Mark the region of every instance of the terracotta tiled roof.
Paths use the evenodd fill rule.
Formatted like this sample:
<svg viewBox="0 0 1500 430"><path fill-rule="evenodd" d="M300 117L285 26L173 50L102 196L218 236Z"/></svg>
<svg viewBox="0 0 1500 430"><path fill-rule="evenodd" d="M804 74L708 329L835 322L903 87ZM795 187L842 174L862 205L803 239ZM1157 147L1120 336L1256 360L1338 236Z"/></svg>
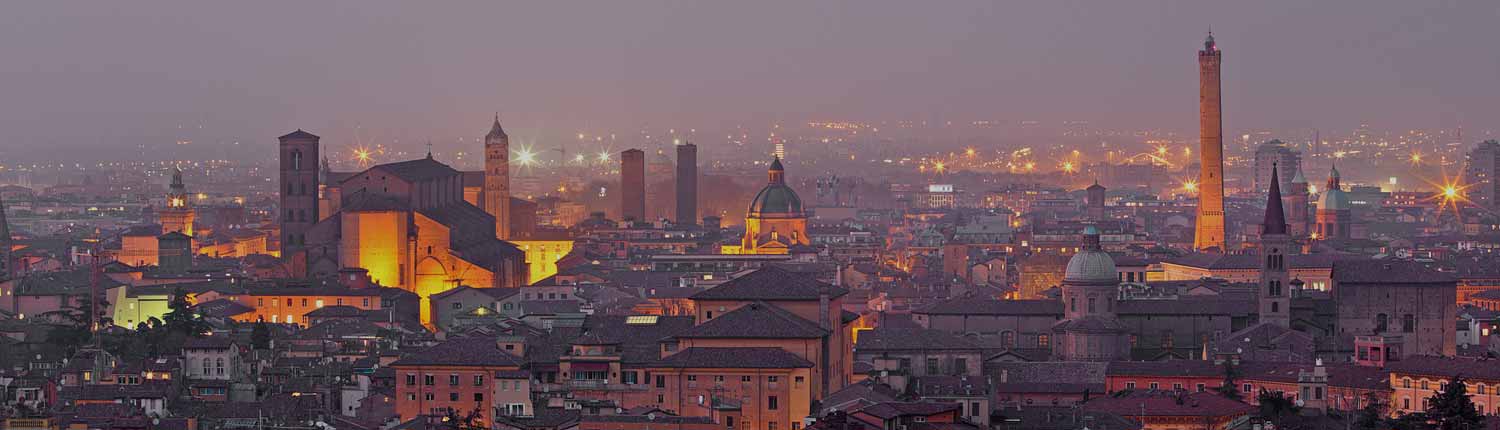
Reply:
<svg viewBox="0 0 1500 430"><path fill-rule="evenodd" d="M707 321L676 336L686 338L819 338L828 335L828 331L823 329L816 323L805 319L773 305L762 302L756 302L741 307Z"/></svg>
<svg viewBox="0 0 1500 430"><path fill-rule="evenodd" d="M479 338L464 338L449 340L421 351L406 356L392 363L391 367L402 366L484 366L488 367L517 366L523 363L521 359L500 348L494 340Z"/></svg>
<svg viewBox="0 0 1500 430"><path fill-rule="evenodd" d="M909 329L879 328L860 333L856 347L858 351L865 352L887 350L980 350L981 346L959 337L943 331L927 329Z"/></svg>
<svg viewBox="0 0 1500 430"><path fill-rule="evenodd" d="M1386 284L1419 284L1439 286L1446 284L1451 286L1457 281L1449 275L1428 268L1417 262L1405 261L1391 261L1363 260L1361 261L1340 261L1333 266L1332 279L1337 283Z"/></svg>
<svg viewBox="0 0 1500 430"><path fill-rule="evenodd" d="M1390 372L1413 375L1425 375L1441 377L1461 376L1472 379L1484 379L1490 381L1500 380L1500 360L1477 358L1449 358L1433 356L1409 356L1398 361L1388 362L1386 367Z"/></svg>
<svg viewBox="0 0 1500 430"><path fill-rule="evenodd" d="M796 355L779 348L769 347L739 347L719 348L696 347L688 348L663 358L651 364L651 367L686 368L811 368L813 363Z"/></svg>
<svg viewBox="0 0 1500 430"><path fill-rule="evenodd" d="M1004 300L978 299L970 297L956 298L934 304L923 309L913 311L914 314L945 315L1055 315L1060 316L1064 313L1061 301L1051 300Z"/></svg>
<svg viewBox="0 0 1500 430"><path fill-rule="evenodd" d="M830 297L839 297L847 294L847 290L821 282L808 275L794 273L778 267L764 267L691 296L696 300L753 300L776 301L805 300L819 300L820 290L827 288Z"/></svg>
<svg viewBox="0 0 1500 430"><path fill-rule="evenodd" d="M1235 416L1248 414L1255 410L1253 406L1224 397L1216 393L1189 393L1158 391L1140 391L1121 396L1096 398L1082 405L1084 410L1105 412L1123 416L1138 416L1144 408L1147 417L1212 417Z"/></svg>

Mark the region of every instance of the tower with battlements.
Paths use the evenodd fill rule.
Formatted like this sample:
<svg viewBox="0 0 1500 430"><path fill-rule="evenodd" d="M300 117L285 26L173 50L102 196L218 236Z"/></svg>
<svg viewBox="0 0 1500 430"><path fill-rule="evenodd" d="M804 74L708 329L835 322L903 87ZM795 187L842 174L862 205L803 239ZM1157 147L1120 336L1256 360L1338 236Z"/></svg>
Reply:
<svg viewBox="0 0 1500 430"><path fill-rule="evenodd" d="M1194 248L1200 250L1216 250L1220 252L1226 251L1225 234L1221 83L1221 53L1210 33L1198 55L1200 86L1200 176L1197 188L1199 193Z"/></svg>

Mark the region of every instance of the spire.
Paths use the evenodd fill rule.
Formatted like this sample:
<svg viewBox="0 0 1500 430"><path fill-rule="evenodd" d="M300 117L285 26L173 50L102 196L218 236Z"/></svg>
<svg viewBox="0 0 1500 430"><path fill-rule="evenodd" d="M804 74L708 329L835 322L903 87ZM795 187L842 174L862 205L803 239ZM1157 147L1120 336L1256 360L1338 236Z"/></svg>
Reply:
<svg viewBox="0 0 1500 430"><path fill-rule="evenodd" d="M1330 176L1328 177L1326 189L1329 190L1339 189L1340 185L1340 174L1336 166L1336 161L1331 167Z"/></svg>
<svg viewBox="0 0 1500 430"><path fill-rule="evenodd" d="M498 119L498 111L495 115L494 121L492 125L492 128L486 136L488 138L506 138L508 137L501 125Z"/></svg>
<svg viewBox="0 0 1500 430"><path fill-rule="evenodd" d="M1279 234L1283 235L1287 234L1287 226L1285 218L1279 182L1278 169L1275 163L1273 163L1273 168L1267 200L1262 235Z"/></svg>
<svg viewBox="0 0 1500 430"><path fill-rule="evenodd" d="M1294 176L1291 181L1292 184L1303 184L1305 189L1305 185L1307 184L1307 180L1304 175L1300 163L1299 163L1295 172Z"/></svg>
<svg viewBox="0 0 1500 430"><path fill-rule="evenodd" d="M427 148L427 152L426 157L428 160L433 159L432 146L430 139L426 144Z"/></svg>

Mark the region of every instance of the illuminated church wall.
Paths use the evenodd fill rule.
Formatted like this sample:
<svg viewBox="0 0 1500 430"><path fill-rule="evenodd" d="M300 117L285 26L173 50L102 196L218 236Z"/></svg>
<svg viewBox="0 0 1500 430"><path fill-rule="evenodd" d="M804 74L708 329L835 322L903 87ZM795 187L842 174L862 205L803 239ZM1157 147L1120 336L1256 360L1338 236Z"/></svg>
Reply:
<svg viewBox="0 0 1500 430"><path fill-rule="evenodd" d="M342 217L342 227L340 261L341 267L357 267L366 269L372 281L382 285L402 287L410 285L406 280L407 263L403 257L409 255L407 251L408 222L404 211L361 211L359 212L343 212Z"/></svg>

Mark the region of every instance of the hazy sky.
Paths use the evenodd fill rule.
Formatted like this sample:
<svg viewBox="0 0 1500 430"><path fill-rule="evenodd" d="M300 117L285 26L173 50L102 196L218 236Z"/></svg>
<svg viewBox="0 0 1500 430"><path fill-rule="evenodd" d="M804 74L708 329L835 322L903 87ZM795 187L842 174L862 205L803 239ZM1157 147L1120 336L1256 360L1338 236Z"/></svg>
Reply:
<svg viewBox="0 0 1500 430"><path fill-rule="evenodd" d="M1196 51L1210 25L1224 52L1226 126L1351 128L1362 120L1383 128L1452 126L1493 127L1500 114L1500 2L1381 0L1319 1L1062 1L990 2L885 0L823 1L540 1L324 1L163 2L134 0L99 2L3 2L0 13L0 149L56 148L60 145L129 145L142 140L171 139L178 124L201 124L217 135L270 144L277 135L298 127L345 138L356 122L382 137L412 138L481 135L492 112L499 111L513 133L570 135L581 127L710 127L814 119L1081 119L1105 126L1196 130Z"/></svg>

